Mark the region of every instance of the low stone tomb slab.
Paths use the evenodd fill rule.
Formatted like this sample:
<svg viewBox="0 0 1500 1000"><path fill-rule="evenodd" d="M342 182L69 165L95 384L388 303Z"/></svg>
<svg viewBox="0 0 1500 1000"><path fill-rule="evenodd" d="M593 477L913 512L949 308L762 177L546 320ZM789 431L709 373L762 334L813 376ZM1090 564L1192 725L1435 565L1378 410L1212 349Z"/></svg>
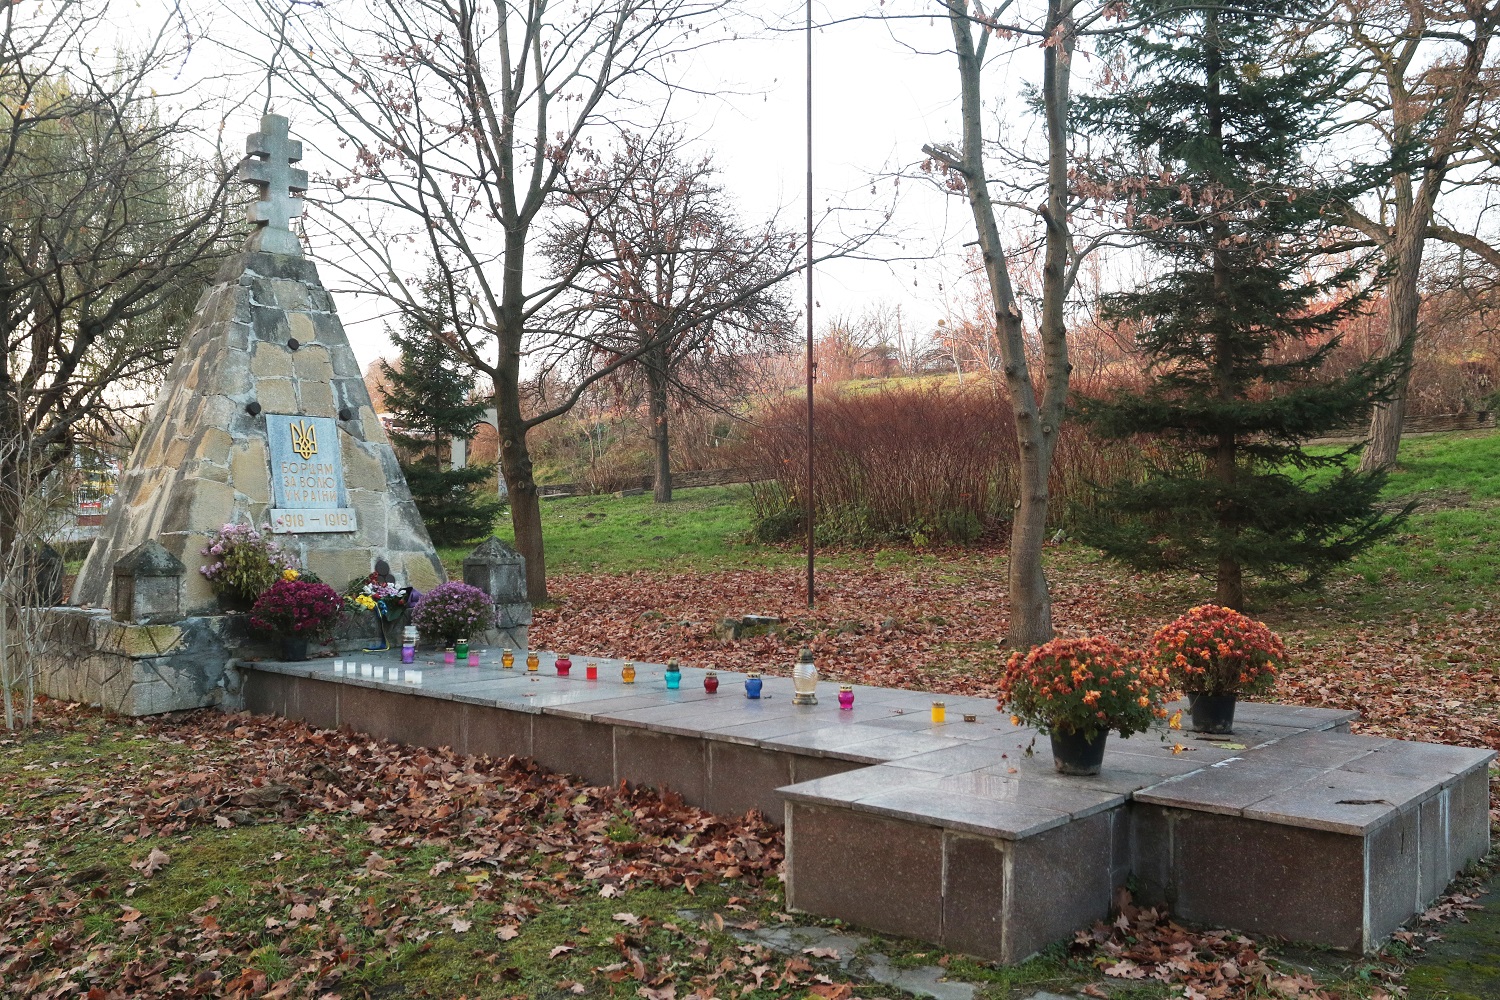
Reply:
<svg viewBox="0 0 1500 1000"><path fill-rule="evenodd" d="M793 705L788 678L766 677L761 699L745 698L742 675L721 670L718 694L703 690L704 671L685 667L680 690L665 689L661 664L637 663L637 682L623 683L620 660L596 658L600 679L588 682L579 656L569 677L556 676L553 655L543 653L536 674L486 661L478 668L423 662L418 684L386 654L363 654L377 676L333 671L330 662L240 664L247 706L327 725L345 725L403 742L450 746L461 753L518 754L600 784L626 781L675 790L691 803L731 814L754 808L786 826L789 906L1003 962L1016 962L1108 914L1114 888L1133 878L1141 902L1165 902L1182 918L1354 950L1372 948L1442 891L1454 873L1488 850L1488 751L1377 739L1347 733L1353 712L1293 706L1242 705L1232 737L1145 734L1126 740L1111 737L1100 775L1084 778L1057 775L1046 738L1012 722L985 699L947 697L948 722L933 723L928 693L857 686L854 710L841 712L831 695L815 706Z"/></svg>

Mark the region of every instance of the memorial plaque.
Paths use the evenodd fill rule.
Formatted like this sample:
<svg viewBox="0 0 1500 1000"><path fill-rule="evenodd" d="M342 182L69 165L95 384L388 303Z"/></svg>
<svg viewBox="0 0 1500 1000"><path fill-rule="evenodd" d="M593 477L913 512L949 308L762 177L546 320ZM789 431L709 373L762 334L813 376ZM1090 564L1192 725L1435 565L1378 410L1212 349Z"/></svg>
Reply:
<svg viewBox="0 0 1500 1000"><path fill-rule="evenodd" d="M277 414L266 414L268 439L269 437L274 506L269 513L273 533L354 532L357 528L354 510L349 507L344 482L337 425L332 418Z"/></svg>

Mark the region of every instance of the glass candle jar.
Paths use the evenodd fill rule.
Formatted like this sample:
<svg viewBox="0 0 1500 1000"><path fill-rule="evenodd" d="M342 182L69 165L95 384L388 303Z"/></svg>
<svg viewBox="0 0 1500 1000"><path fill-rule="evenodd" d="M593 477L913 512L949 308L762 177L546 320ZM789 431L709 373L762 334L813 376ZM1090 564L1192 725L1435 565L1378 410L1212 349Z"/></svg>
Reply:
<svg viewBox="0 0 1500 1000"><path fill-rule="evenodd" d="M478 650L472 647L468 650L467 657L467 664L469 667L476 668L480 666L480 654Z"/></svg>
<svg viewBox="0 0 1500 1000"><path fill-rule="evenodd" d="M451 666L455 664L456 657L455 650L451 647L447 647L444 652L444 665Z"/></svg>
<svg viewBox="0 0 1500 1000"><path fill-rule="evenodd" d="M682 674L677 660L675 658L669 660L666 666L664 676L666 687L671 690L676 690L680 688Z"/></svg>
<svg viewBox="0 0 1500 1000"><path fill-rule="evenodd" d="M513 651L509 648L504 648L502 652L501 661L503 668L510 669L514 666L514 656Z"/></svg>
<svg viewBox="0 0 1500 1000"><path fill-rule="evenodd" d="M555 663L556 672L558 676L569 676L571 668L571 660L567 655L563 655L556 658Z"/></svg>
<svg viewBox="0 0 1500 1000"><path fill-rule="evenodd" d="M408 641L403 643L401 654L401 661L405 664L410 664L414 662L415 646L412 642Z"/></svg>
<svg viewBox="0 0 1500 1000"><path fill-rule="evenodd" d="M756 700L760 699L763 686L762 679L758 673L750 673L745 680L745 692L748 699Z"/></svg>
<svg viewBox="0 0 1500 1000"><path fill-rule="evenodd" d="M467 638L459 638L455 645L455 652L457 657L467 661L469 653L469 642Z"/></svg>
<svg viewBox="0 0 1500 1000"><path fill-rule="evenodd" d="M719 687L719 679L715 671L710 670L705 674L704 681L704 688L707 693L712 694L716 693Z"/></svg>
<svg viewBox="0 0 1500 1000"><path fill-rule="evenodd" d="M793 703L799 705L817 705L817 700L815 692L818 681L818 672L814 663L812 651L804 646L800 652L792 673L794 694Z"/></svg>
<svg viewBox="0 0 1500 1000"><path fill-rule="evenodd" d="M622 679L623 683L630 684L634 683L636 675L636 669L633 663L626 661L622 668Z"/></svg>
<svg viewBox="0 0 1500 1000"><path fill-rule="evenodd" d="M946 710L945 703L941 701L933 701L931 707L931 721L935 724L943 724L946 720Z"/></svg>
<svg viewBox="0 0 1500 1000"><path fill-rule="evenodd" d="M838 700L841 711L851 711L854 703L854 693L851 685L841 685L838 694Z"/></svg>
<svg viewBox="0 0 1500 1000"><path fill-rule="evenodd" d="M537 672L539 669L539 659L535 651L529 651L526 660L528 672Z"/></svg>
<svg viewBox="0 0 1500 1000"><path fill-rule="evenodd" d="M596 662L592 661L587 661L586 666L586 679L593 681L598 679L598 667Z"/></svg>

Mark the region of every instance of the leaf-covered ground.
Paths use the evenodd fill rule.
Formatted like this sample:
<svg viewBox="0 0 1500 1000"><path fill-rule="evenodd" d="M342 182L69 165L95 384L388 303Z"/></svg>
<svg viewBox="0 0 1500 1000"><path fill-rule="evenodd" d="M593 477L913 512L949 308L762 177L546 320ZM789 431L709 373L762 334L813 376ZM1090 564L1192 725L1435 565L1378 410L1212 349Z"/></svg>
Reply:
<svg viewBox="0 0 1500 1000"><path fill-rule="evenodd" d="M800 645L809 645L826 678L952 693L994 695L1005 654L1002 643L1008 617L1003 552L956 551L897 562L866 556L862 564L847 556L819 573L816 609L806 609L804 578L794 569L739 569L687 574L648 572L566 576L553 581L554 603L537 611L533 632L542 648L661 661L670 656L697 665L788 673ZM1322 596L1270 603L1263 613L1295 653L1294 667L1281 678L1275 701L1358 709L1357 732L1500 749L1500 612L1490 602L1465 610L1425 607L1386 616L1357 616L1350 609L1364 583L1352 579ZM1132 575L1095 560L1075 545L1051 549L1055 623L1061 632L1104 636L1140 644L1162 623L1210 596L1201 580L1161 575ZM781 625L730 642L719 638L716 628L723 617L763 612L784 619Z"/></svg>
<svg viewBox="0 0 1500 1000"><path fill-rule="evenodd" d="M756 817L716 817L650 792L590 787L517 760L459 759L448 752L406 749L348 733L319 732L281 720L205 712L139 723L106 720L95 713L49 703L37 730L0 741L0 995L35 998L202 997L632 996L755 995L754 984L822 985L808 960L784 961L732 937L733 922L775 918L782 838ZM682 907L700 910L703 920L678 915Z"/></svg>
<svg viewBox="0 0 1500 1000"><path fill-rule="evenodd" d="M0 738L0 996L34 998L480 998L622 997L649 1000L894 997L900 993L841 972L825 948L780 955L746 938L749 931L797 919L781 908L782 836L755 817L717 817L646 791L591 787L520 762L457 757L446 751L413 749L269 718L201 712L145 721L111 719L75 706L44 702L36 730ZM1117 1000L1273 998L1277 1000L1383 1000L1398 995L1406 958L1442 935L1441 920L1468 916L1472 897L1458 894L1443 901L1387 955L1353 961L1326 955L1288 960L1266 943L1223 931L1182 927L1158 911L1122 906L1119 918L1016 968L993 967L911 942L872 942L899 965L940 964L953 976L979 983L982 997L1013 1000L1043 988Z"/></svg>

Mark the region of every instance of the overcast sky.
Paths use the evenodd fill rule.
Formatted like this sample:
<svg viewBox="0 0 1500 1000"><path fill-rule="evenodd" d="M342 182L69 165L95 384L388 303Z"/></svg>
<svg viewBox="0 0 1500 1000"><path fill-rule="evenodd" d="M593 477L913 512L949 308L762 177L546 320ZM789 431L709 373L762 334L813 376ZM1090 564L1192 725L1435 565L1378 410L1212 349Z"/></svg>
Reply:
<svg viewBox="0 0 1500 1000"><path fill-rule="evenodd" d="M974 238L966 204L916 180L896 184L891 175L923 160L922 143L957 139L957 75L947 23L940 15L889 21L860 17L883 11L911 13L940 10L936 0L847 0L814 4L814 132L814 193L816 212L839 205L896 205L890 229L901 237L883 245L884 252L907 259L892 264L845 260L824 265L816 275L816 315L820 321L881 303L900 305L907 329L929 330L944 313L944 298L963 277L962 246ZM768 30L711 47L674 69L689 86L718 96L676 95L668 113L703 147L713 152L725 185L749 223L778 212L784 227L802 229L805 169L805 37L801 31ZM264 86L240 51L256 51L269 44L246 30L240 17L199 0L189 20L208 35L178 68L175 83L199 97L210 91L224 109L225 147L237 153L262 108ZM365 365L388 349L378 308L343 295L337 301L357 354ZM1038 59L1035 48L1022 47L1011 59L999 59L986 86L997 101L1014 96ZM140 31L152 22L173 17L177 0L113 0L122 32ZM279 99L277 109L292 116L293 132L326 149L333 147L330 129ZM779 13L800 26L802 6L788 2L778 11L763 3L755 9L774 21ZM324 281L336 286L336 274L325 266ZM798 308L803 300L801 280L795 279Z"/></svg>

